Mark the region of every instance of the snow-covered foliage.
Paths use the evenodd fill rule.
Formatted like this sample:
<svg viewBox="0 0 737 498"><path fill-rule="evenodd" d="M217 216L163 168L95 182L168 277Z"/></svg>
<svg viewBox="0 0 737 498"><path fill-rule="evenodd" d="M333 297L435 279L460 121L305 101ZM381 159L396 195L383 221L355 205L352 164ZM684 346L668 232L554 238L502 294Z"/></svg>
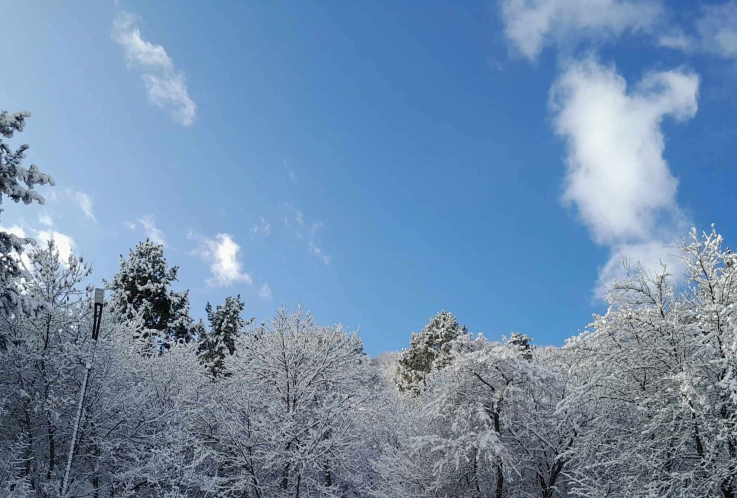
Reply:
<svg viewBox="0 0 737 498"><path fill-rule="evenodd" d="M111 304L127 319L140 322L141 329L135 332L135 337L151 346L162 345L169 347L171 343L180 341L189 342L192 337L192 321L189 314L189 302L188 291L177 292L170 289L171 284L177 281L178 267L169 268L163 254L163 246L147 240L138 244L131 252L127 260L121 256L120 270L107 285L112 292Z"/></svg>
<svg viewBox="0 0 737 498"><path fill-rule="evenodd" d="M225 356L234 354L236 347L236 341L239 335L243 333L245 327L253 322L253 318L247 322L240 317L245 307L240 295L235 297L227 296L224 305L218 305L214 311L209 303L205 307L210 325L209 333L201 322L197 324L195 332L198 338L198 350L201 362L205 365L212 376L217 377L223 373Z"/></svg>
<svg viewBox="0 0 737 498"><path fill-rule="evenodd" d="M398 363L396 383L400 391L407 391L417 394L426 386L426 376L436 369L441 369L448 365L451 360L451 342L460 335L466 333L466 328L460 326L456 318L450 313L441 310L419 333L413 333L410 342L411 347L402 351Z"/></svg>
<svg viewBox="0 0 737 498"><path fill-rule="evenodd" d="M269 323L235 339L235 355L225 357L225 368L231 375L213 385L213 402L204 408L199 452L213 460L209 481L220 496L356 496L366 486L357 472L355 454L363 443L358 419L371 398L371 388L366 385L368 362L360 339L339 327L326 327L316 324L312 316L300 310L289 314L283 307Z"/></svg>
<svg viewBox="0 0 737 498"><path fill-rule="evenodd" d="M3 110L0 114L0 172L0 205L6 197L17 203L29 204L33 202L44 204L44 198L34 189L34 185L54 184L54 180L48 175L40 172L36 165L31 165L29 169L22 166L22 162L30 145L24 144L14 151L2 140L14 137L15 132L22 132L25 126L25 120L32 115L28 110L11 114ZM37 308L37 303L28 300L17 288L17 284L23 275L23 271L18 262L18 256L27 244L36 245L34 240L16 236L4 231L0 231L0 307L4 308L4 314L20 314L32 312Z"/></svg>

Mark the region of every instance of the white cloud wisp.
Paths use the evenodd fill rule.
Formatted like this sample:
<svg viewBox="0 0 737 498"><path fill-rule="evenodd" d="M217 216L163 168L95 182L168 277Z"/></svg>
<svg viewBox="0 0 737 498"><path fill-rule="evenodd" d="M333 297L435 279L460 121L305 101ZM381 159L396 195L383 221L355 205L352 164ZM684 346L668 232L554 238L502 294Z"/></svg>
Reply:
<svg viewBox="0 0 737 498"><path fill-rule="evenodd" d="M143 39L139 30L136 26L136 17L126 12L121 12L116 17L113 23L112 37L123 49L125 58L129 68L138 68L143 71L141 77L145 84L149 103L158 107L171 109L173 121L185 126L193 125L196 115L196 103L189 97L184 74L176 70L172 60L161 45L155 45Z"/></svg>
<svg viewBox="0 0 737 498"><path fill-rule="evenodd" d="M264 300L271 300L272 296L271 290L269 285L267 284L269 283L264 283L259 290L259 297Z"/></svg>
<svg viewBox="0 0 737 498"><path fill-rule="evenodd" d="M143 227L146 235L149 240L155 244L159 245L166 246L166 242L165 240L163 231L157 228L155 224L155 217L152 215L146 215L138 220Z"/></svg>
<svg viewBox="0 0 737 498"><path fill-rule="evenodd" d="M617 38L626 31L637 32L646 32L654 26L660 17L663 10L659 2L651 0L501 0L500 5L501 16L505 26L505 34L515 48L528 59L536 60L542 50L549 45L564 45L574 43L583 37L600 39Z"/></svg>

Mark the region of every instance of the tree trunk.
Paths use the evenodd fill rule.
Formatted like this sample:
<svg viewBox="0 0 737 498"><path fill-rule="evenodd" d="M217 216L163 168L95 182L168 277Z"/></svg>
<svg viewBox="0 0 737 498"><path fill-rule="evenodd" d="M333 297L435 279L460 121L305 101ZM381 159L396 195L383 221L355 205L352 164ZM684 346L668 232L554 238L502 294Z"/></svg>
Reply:
<svg viewBox="0 0 737 498"><path fill-rule="evenodd" d="M481 496L479 479L478 476L478 450L477 448L474 456L473 469L473 478L475 486L476 493L479 497Z"/></svg>
<svg viewBox="0 0 737 498"><path fill-rule="evenodd" d="M55 433L53 425L49 416L48 411L46 415L47 427L47 439L49 447L49 457L47 475L47 481L50 481L52 478L55 465Z"/></svg>
<svg viewBox="0 0 737 498"><path fill-rule="evenodd" d="M503 467L503 463L499 462L497 465L495 493L495 498L503 498L504 480Z"/></svg>
<svg viewBox="0 0 737 498"><path fill-rule="evenodd" d="M500 460L497 465L495 493L495 498L503 498L504 483L503 464ZM500 419L498 411L496 411L493 416L494 426L496 433L500 435Z"/></svg>

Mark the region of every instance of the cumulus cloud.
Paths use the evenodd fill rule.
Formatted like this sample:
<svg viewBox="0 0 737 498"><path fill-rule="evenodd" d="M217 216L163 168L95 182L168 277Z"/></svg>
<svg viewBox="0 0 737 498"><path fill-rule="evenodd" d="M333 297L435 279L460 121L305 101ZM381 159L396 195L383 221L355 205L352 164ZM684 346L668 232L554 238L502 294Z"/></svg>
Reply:
<svg viewBox="0 0 737 498"><path fill-rule="evenodd" d="M146 215L138 220L143 227L146 235L149 240L155 244L159 245L166 246L164 235L162 231L156 227L155 222L155 216L151 215Z"/></svg>
<svg viewBox="0 0 737 498"><path fill-rule="evenodd" d="M262 235L267 236L271 234L270 224L266 222L265 218L262 215L260 218L259 224L252 228L251 232L258 235Z"/></svg>
<svg viewBox="0 0 737 498"><path fill-rule="evenodd" d="M562 45L572 43L583 37L590 37L601 39L619 37L624 31L641 32L650 30L660 18L663 10L659 2L652 0L500 0L501 17L505 25L505 34L516 49L530 60L535 60L545 47L554 44Z"/></svg>
<svg viewBox="0 0 737 498"><path fill-rule="evenodd" d="M663 117L670 116L679 121L688 120L696 114L699 80L696 75L679 70L648 74L632 92L627 92L626 83L612 66L604 67L591 58L570 65L554 84L551 93L551 104L554 115L555 132L566 140L568 152L566 160L567 171L563 201L568 204L574 204L599 244L641 238L649 233L657 216L663 212L678 213L675 198L677 183L663 158L664 139L660 126Z"/></svg>
<svg viewBox="0 0 737 498"><path fill-rule="evenodd" d="M241 248L234 240L230 234L221 233L216 235L215 239L200 236L196 234L190 234L191 238L199 239L201 245L193 252L209 264L213 277L206 280L207 285L214 287L221 287L230 286L239 282L244 282L251 285L253 280L249 273L243 272L243 268L239 256Z"/></svg>
<svg viewBox="0 0 737 498"><path fill-rule="evenodd" d="M185 126L193 125L196 114L196 103L189 97L184 74L176 70L172 60L161 45L155 45L143 39L142 35L136 25L137 17L122 11L116 17L113 23L112 37L123 49L125 58L129 68L135 68L142 72L141 77L145 84L149 103L162 108L171 109L174 121Z"/></svg>
<svg viewBox="0 0 737 498"><path fill-rule="evenodd" d="M666 249L676 232L684 227L686 218L676 202L677 180L672 174L663 156L665 146L661 123L666 116L683 123L696 115L699 80L697 75L680 69L647 74L631 91L613 66L604 66L592 58L569 63L552 87L550 97L555 132L567 142L566 173L562 202L575 207L581 219L588 227L595 242L612 248L612 259L600 271L600 284L614 275L617 262L622 258L639 258L643 265L655 264L658 255L666 256Z"/></svg>
<svg viewBox="0 0 737 498"><path fill-rule="evenodd" d="M259 297L262 299L267 300L271 300L272 296L271 290L269 285L267 284L269 283L264 283L259 290Z"/></svg>

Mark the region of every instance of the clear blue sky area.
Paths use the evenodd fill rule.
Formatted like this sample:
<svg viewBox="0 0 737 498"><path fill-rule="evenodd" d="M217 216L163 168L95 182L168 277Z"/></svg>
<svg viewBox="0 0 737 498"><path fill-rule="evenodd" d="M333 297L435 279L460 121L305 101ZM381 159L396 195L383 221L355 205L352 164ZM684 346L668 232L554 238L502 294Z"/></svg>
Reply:
<svg viewBox="0 0 737 498"><path fill-rule="evenodd" d="M706 230L711 222L737 247L737 222L734 217L737 145L737 72L731 52L711 46L695 20L711 12L702 4L662 3L659 21L603 36L606 26L583 30L556 19L541 49L531 53L510 30L516 14L502 9L511 2L133 2L4 2L0 8L4 26L0 110L33 112L25 130L9 142L31 144L27 159L55 177L57 187L40 189L48 199L45 206L4 205L0 225L20 227L29 235L51 230L73 239L73 250L94 263L96 284L116 273L120 256L149 234L164 240L168 263L180 266L180 289L190 289L193 316L203 316L206 302L221 303L227 295L241 293L249 316L265 321L282 303L293 310L300 302L320 320L360 329L368 354L399 349L441 308L452 312L472 331L496 338L513 330L526 332L540 344L561 344L606 308L595 296L600 274L623 238L596 239L597 219L582 212L583 201L564 202L571 140L585 140L585 129L619 118L603 113L567 137L558 127L558 110L550 105L552 87L582 59L616 72L632 93L646 74L676 70L698 83L697 111L674 98L654 107L653 128L663 136L665 171L678 181L673 194L634 222L660 231L663 209L682 218L665 228L694 224ZM661 195L661 183L645 174L633 199ZM627 101L634 107L666 91L669 83L660 83ZM583 163L603 164L596 142ZM596 88L588 68L582 89ZM623 189L629 189L627 168L622 166ZM617 183L618 162L606 182ZM612 196L611 190L593 191L596 197Z"/></svg>

